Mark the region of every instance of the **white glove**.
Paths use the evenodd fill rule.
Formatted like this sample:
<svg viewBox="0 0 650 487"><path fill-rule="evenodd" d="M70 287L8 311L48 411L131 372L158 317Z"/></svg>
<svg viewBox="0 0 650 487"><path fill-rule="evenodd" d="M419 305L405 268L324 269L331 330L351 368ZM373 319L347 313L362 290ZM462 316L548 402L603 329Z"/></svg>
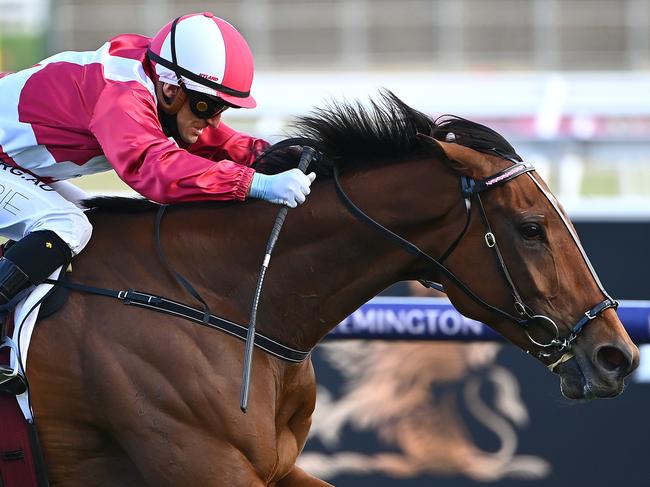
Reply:
<svg viewBox="0 0 650 487"><path fill-rule="evenodd" d="M266 200L272 203L285 205L291 208L295 208L298 204L302 204L310 192L310 186L317 176L312 172L308 176L296 168L275 175L267 175L259 173L254 173L249 192L249 196L255 198Z"/></svg>

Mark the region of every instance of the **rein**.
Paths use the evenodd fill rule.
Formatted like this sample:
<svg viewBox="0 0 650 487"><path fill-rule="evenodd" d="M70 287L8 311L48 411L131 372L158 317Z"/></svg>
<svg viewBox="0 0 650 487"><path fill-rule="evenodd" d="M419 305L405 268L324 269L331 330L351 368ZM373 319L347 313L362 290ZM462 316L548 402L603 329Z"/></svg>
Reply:
<svg viewBox="0 0 650 487"><path fill-rule="evenodd" d="M352 201L341 185L339 168L333 163L333 173L336 193L346 208L353 216L416 257L423 259L448 279L473 301L482 308L522 327L530 342L541 349L536 355L541 359L548 359L553 355L544 350L554 348L561 354L559 359L547 366L552 370L559 364L569 359L573 342L585 326L609 308L617 308L618 304L604 289L576 235L554 200L531 173L534 169L532 164L518 162L493 150L498 155L511 161L513 165L482 180L461 176L461 194L466 208L466 221L460 233L437 260L412 243L387 228L369 216ZM588 310L583 315L569 330L568 336L562 338L557 323L547 316L534 313L532 309L524 303L511 277L490 225L480 194L506 183L526 173L557 212L573 239L605 299ZM304 361L312 352L293 349L256 332L253 326L246 327L211 314L207 304L186 279L172 269L166 259L160 245L160 223L167 205L162 205L156 217L155 228L156 246L161 260L179 283L194 297L204 305L202 311L179 302L154 295L133 290L118 291L93 287L67 281L49 279L44 282L80 291L116 298L127 304L177 316L224 332L251 343L270 354L286 361L296 363ZM499 269L514 298L514 306L517 316L486 302L450 270L443 263L453 252L466 234L471 221L472 199L476 199L479 212L486 230L484 237L486 245L493 249ZM264 152L259 158L275 150L294 145L310 146L320 149L315 142L304 138L294 138L282 141ZM552 338L547 342L540 342L531 335L529 325L539 323L551 330ZM428 287L444 290L441 285L422 279L421 283ZM267 247L266 266L269 255Z"/></svg>
<svg viewBox="0 0 650 487"><path fill-rule="evenodd" d="M337 194L349 212L359 220L368 225L386 238L396 243L409 253L425 260L456 285L466 295L484 309L523 327L529 341L541 349L536 355L541 359L548 359L553 355L545 349L556 348L561 357L547 366L553 371L556 366L572 357L572 343L585 326L609 308L617 308L618 304L604 289L574 232L555 202L531 173L535 169L531 163L520 163L493 150L498 155L511 161L513 165L482 180L461 176L461 192L466 210L466 222L461 232L442 255L439 259L435 259L412 243L387 228L369 216L350 199L341 186L338 167L334 166L334 180ZM525 305L511 277L490 225L480 194L491 189L505 184L523 174L527 174L557 212L573 239L599 288L606 298L585 312L581 318L569 329L569 336L561 338L559 328L555 322L547 316L534 313L531 308ZM515 316L500 308L493 306L482 299L451 271L443 263L451 254L462 240L469 227L471 217L472 199L477 199L480 216L486 229L484 237L486 245L494 251L499 269L514 298L514 307L520 317ZM539 323L551 330L552 338L547 342L540 342L531 335L529 327L532 323ZM426 286L443 291L442 285L426 280L419 281Z"/></svg>

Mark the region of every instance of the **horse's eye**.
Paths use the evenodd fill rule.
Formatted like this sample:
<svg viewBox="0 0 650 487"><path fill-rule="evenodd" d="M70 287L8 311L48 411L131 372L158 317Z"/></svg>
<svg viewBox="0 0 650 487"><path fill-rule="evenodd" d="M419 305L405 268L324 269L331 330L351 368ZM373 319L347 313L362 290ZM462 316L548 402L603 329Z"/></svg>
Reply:
<svg viewBox="0 0 650 487"><path fill-rule="evenodd" d="M534 223L526 223L520 227L520 231L523 236L527 239L542 239L543 233L542 227L538 224Z"/></svg>

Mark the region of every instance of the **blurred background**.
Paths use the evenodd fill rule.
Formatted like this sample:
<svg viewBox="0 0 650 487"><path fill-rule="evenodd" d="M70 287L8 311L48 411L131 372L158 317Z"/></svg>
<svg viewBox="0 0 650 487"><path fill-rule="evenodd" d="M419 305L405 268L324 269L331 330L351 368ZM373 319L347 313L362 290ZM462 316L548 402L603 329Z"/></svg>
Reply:
<svg viewBox="0 0 650 487"><path fill-rule="evenodd" d="M382 87L389 88L409 104L432 115L451 113L482 121L504 133L523 156L535 163L565 204L574 214L595 210L627 216L647 212L650 193L650 4L649 0L237 0L195 2L182 0L0 0L0 69L8 71L24 68L51 54L66 50L93 50L116 34L130 32L152 35L167 21L186 12L212 10L235 25L248 38L255 56L257 70L254 91L260 106L255 110L230 111L224 119L236 127L272 140L283 135L288 119L333 99L366 99ZM78 184L101 191L104 177L96 188L93 179Z"/></svg>
<svg viewBox="0 0 650 487"><path fill-rule="evenodd" d="M410 105L433 116L450 113L482 122L501 132L527 161L533 162L569 212L604 283L615 297L649 300L647 247L650 237L650 0L231 0L202 2L177 0L0 0L0 71L20 70L57 51L94 50L114 35L129 32L152 35L165 23L183 13L210 10L234 24L249 39L257 68L253 92L259 102L256 110L227 111L224 120L238 129L274 141L283 136L292 117L333 100L366 100L387 87ZM385 348L383 341L345 342L331 342L314 356L322 392L314 432L302 461L305 467L339 485L407 486L542 485L607 485L624 477L626 486L648 486L643 454L649 431L642 413L650 398L647 357L625 395L612 401L569 406L560 399L556 379L512 348L495 344L403 343ZM424 382L429 389L427 404L401 403L401 414L371 415L372 410L392 399L408 397L404 388L391 389L379 378L362 372L392 355L405 383ZM129 192L113 174L80 179L79 186L100 193ZM385 391L372 403L357 402L352 390ZM417 292L407 284L389 289L386 294L405 295ZM413 357L419 357L415 370L429 371L425 379L414 380ZM451 363L465 365L451 374L436 374Z"/></svg>

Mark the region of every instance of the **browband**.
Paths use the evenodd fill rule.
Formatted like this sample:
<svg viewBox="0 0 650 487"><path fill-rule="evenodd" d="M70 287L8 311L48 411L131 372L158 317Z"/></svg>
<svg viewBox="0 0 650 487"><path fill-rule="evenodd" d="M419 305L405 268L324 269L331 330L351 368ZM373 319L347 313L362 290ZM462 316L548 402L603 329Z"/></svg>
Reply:
<svg viewBox="0 0 650 487"><path fill-rule="evenodd" d="M465 198L471 197L473 195L494 187L499 186L522 174L535 170L534 166L530 163L517 163L487 178L480 180L474 180L470 178L465 178L467 183L462 189L462 193Z"/></svg>

